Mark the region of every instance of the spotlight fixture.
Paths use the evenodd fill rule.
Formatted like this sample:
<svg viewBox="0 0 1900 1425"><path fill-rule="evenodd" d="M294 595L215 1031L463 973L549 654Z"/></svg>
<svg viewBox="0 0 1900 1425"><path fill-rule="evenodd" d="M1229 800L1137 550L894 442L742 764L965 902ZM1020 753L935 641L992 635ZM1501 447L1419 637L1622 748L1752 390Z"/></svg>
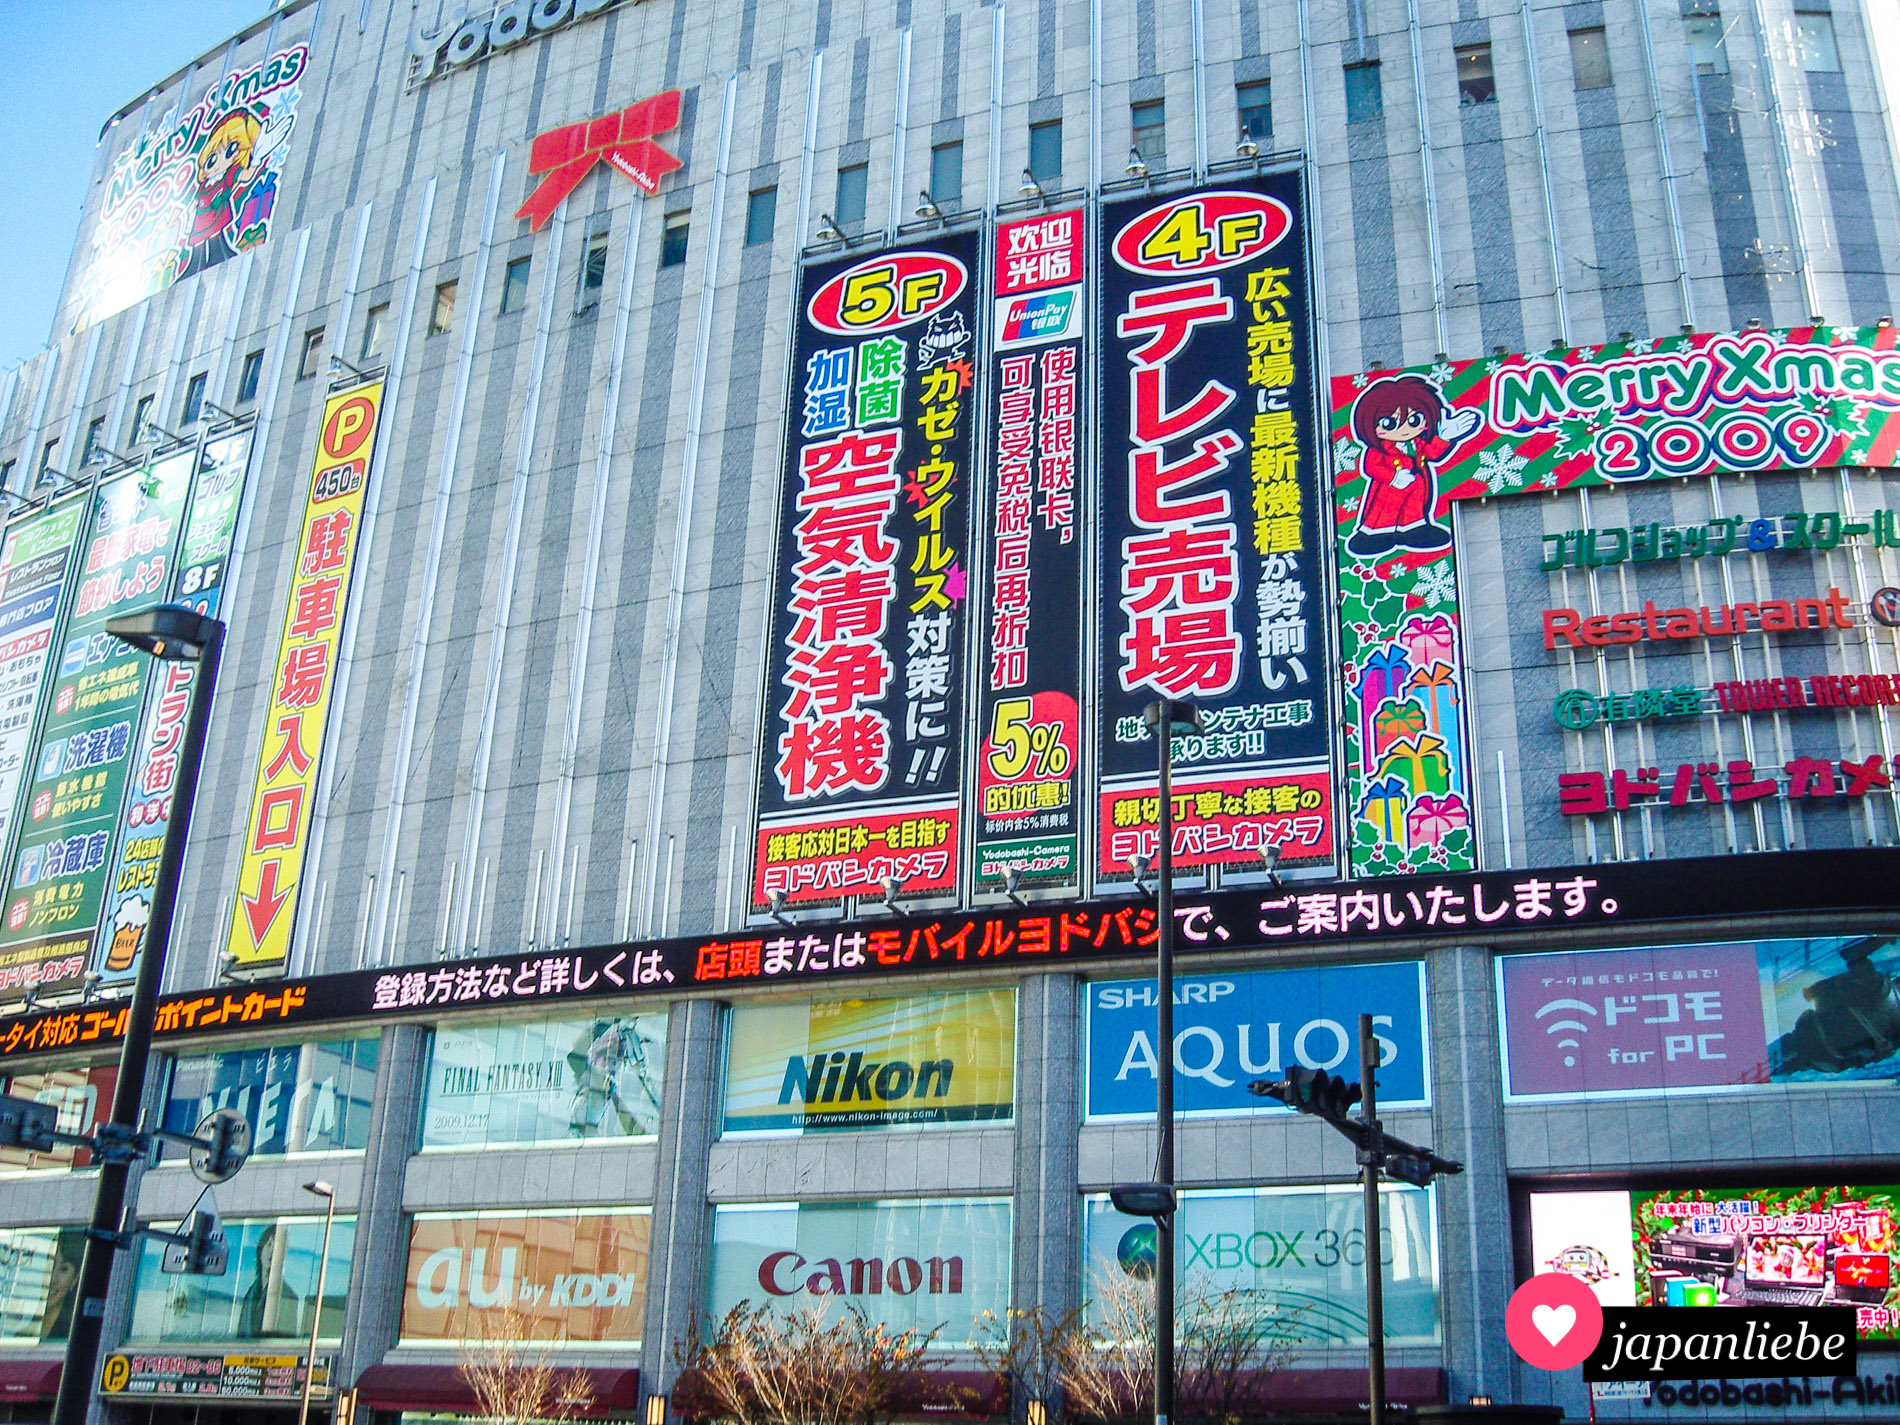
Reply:
<svg viewBox="0 0 1900 1425"><path fill-rule="evenodd" d="M1239 158L1252 159L1258 155L1259 150L1258 145L1254 140L1249 129L1243 125L1240 130L1235 152Z"/></svg>
<svg viewBox="0 0 1900 1425"><path fill-rule="evenodd" d="M776 888L768 891L767 900L771 917L782 924L788 925L792 924L783 913L787 900L787 893L782 889Z"/></svg>
<svg viewBox="0 0 1900 1425"><path fill-rule="evenodd" d="M1134 883L1138 891L1146 893L1145 880L1153 864L1153 858L1145 854L1137 854L1130 858L1129 864L1133 872Z"/></svg>
<svg viewBox="0 0 1900 1425"><path fill-rule="evenodd" d="M838 226L834 218L827 212L821 212L816 235L820 241L843 241L844 235Z"/></svg>
<svg viewBox="0 0 1900 1425"><path fill-rule="evenodd" d="M1046 203L1047 197L1029 168L1025 167L1022 172L1019 188L1019 196L1025 199L1032 199Z"/></svg>
<svg viewBox="0 0 1900 1425"><path fill-rule="evenodd" d="M1633 340L1633 332L1629 330L1623 330L1618 333L1618 342L1626 344Z"/></svg>
<svg viewBox="0 0 1900 1425"><path fill-rule="evenodd" d="M937 221L941 220L942 214L927 188L920 191L920 201L915 210L915 214L919 219Z"/></svg>
<svg viewBox="0 0 1900 1425"><path fill-rule="evenodd" d="M1696 332L1696 326L1692 323L1683 323L1679 328L1679 333L1684 336L1693 336Z"/></svg>
<svg viewBox="0 0 1900 1425"><path fill-rule="evenodd" d="M333 379L346 371L360 380L367 379L368 373L333 352L329 359L328 372ZM209 419L201 414L201 419Z"/></svg>
<svg viewBox="0 0 1900 1425"><path fill-rule="evenodd" d="M898 909L898 899L903 889L903 882L897 878L887 876L880 881L883 902L895 913Z"/></svg>
<svg viewBox="0 0 1900 1425"><path fill-rule="evenodd" d="M1883 315L1877 319L1876 326L1882 329L1891 327L1893 319L1890 315Z"/></svg>
<svg viewBox="0 0 1900 1425"><path fill-rule="evenodd" d="M1269 885L1279 886L1277 871L1283 848L1278 844L1269 844L1261 848L1261 856Z"/></svg>
<svg viewBox="0 0 1900 1425"><path fill-rule="evenodd" d="M1132 178L1147 178L1150 169L1136 147L1130 147L1128 160L1123 171Z"/></svg>
<svg viewBox="0 0 1900 1425"><path fill-rule="evenodd" d="M1023 872L1020 866L1012 865L1004 868L1003 879L1005 893L1008 899L1021 906L1026 906L1026 902L1019 893L1023 880Z"/></svg>

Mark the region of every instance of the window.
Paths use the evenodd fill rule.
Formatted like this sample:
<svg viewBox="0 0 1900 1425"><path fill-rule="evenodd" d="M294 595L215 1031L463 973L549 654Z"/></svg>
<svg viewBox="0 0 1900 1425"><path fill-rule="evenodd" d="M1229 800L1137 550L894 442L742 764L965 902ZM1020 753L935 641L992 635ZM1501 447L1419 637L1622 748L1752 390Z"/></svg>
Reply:
<svg viewBox="0 0 1900 1425"><path fill-rule="evenodd" d="M522 310L525 306L532 261L531 255L512 259L505 265L500 308L500 314L505 315Z"/></svg>
<svg viewBox="0 0 1900 1425"><path fill-rule="evenodd" d="M383 352L388 333L389 304L383 303L371 307L366 316L361 345L359 360L369 362L381 356Z"/></svg>
<svg viewBox="0 0 1900 1425"><path fill-rule="evenodd" d="M1684 16L1685 41L1696 74L1704 76L1724 75L1729 72L1724 39L1724 26L1719 13L1712 10Z"/></svg>
<svg viewBox="0 0 1900 1425"><path fill-rule="evenodd" d="M963 145L961 140L932 146L931 155L930 182L929 192L932 200L941 207L956 207L961 205L963 182Z"/></svg>
<svg viewBox="0 0 1900 1425"><path fill-rule="evenodd" d="M687 258L690 230L690 211L683 210L666 214L664 221L661 249L660 266L665 268L683 265Z"/></svg>
<svg viewBox="0 0 1900 1425"><path fill-rule="evenodd" d="M181 1056L173 1062L164 1092L163 1127L188 1134L203 1118L220 1108L233 1108L243 1115L251 1130L253 1155L272 1156L304 1152L343 1152L363 1149L367 1142L380 1039L368 1037L221 1051L213 1054Z"/></svg>
<svg viewBox="0 0 1900 1425"><path fill-rule="evenodd" d="M591 233L587 238L579 274L578 300L581 308L585 309L598 303L605 276L609 236L605 230ZM684 261L683 244L679 260Z"/></svg>
<svg viewBox="0 0 1900 1425"><path fill-rule="evenodd" d="M89 465L106 457L103 449L105 416L94 418L88 425L84 450L83 463Z"/></svg>
<svg viewBox="0 0 1900 1425"><path fill-rule="evenodd" d="M1038 183L1059 183L1062 170L1062 124L1059 119L1030 125L1029 133L1028 166L1032 175Z"/></svg>
<svg viewBox="0 0 1900 1425"><path fill-rule="evenodd" d="M0 463L0 490L11 488L13 474L17 464L17 459L9 459Z"/></svg>
<svg viewBox="0 0 1900 1425"><path fill-rule="evenodd" d="M1493 102L1496 96L1491 46L1487 43L1459 47L1455 50L1460 106L1476 105Z"/></svg>
<svg viewBox="0 0 1900 1425"><path fill-rule="evenodd" d="M1381 82L1378 61L1346 66L1344 70L1344 90L1348 123L1378 120L1382 114Z"/></svg>
<svg viewBox="0 0 1900 1425"><path fill-rule="evenodd" d="M42 472L54 471L54 462L59 444L58 437L45 441L43 448L40 468Z"/></svg>
<svg viewBox="0 0 1900 1425"><path fill-rule="evenodd" d="M745 238L745 244L749 246L770 245L773 240L776 216L776 186L752 191L748 198Z"/></svg>
<svg viewBox="0 0 1900 1425"><path fill-rule="evenodd" d="M445 334L452 330L454 320L458 282L451 280L436 285L428 330L430 336Z"/></svg>
<svg viewBox="0 0 1900 1425"><path fill-rule="evenodd" d="M846 228L862 222L865 218L868 165L859 164L842 168L838 171L833 216L837 223Z"/></svg>
<svg viewBox="0 0 1900 1425"><path fill-rule="evenodd" d="M305 379L316 376L325 330L322 326L305 331L298 367L298 379Z"/></svg>
<svg viewBox="0 0 1900 1425"><path fill-rule="evenodd" d="M1579 90L1611 87L1612 77L1606 42L1606 30L1602 27L1591 27L1569 31L1575 88Z"/></svg>
<svg viewBox="0 0 1900 1425"><path fill-rule="evenodd" d="M659 1128L667 1017L664 1012L586 1015L471 1024L442 1024L433 1034L422 1105L420 1143L423 1149L473 1149L502 1144L570 1144L582 1141L652 1136Z"/></svg>
<svg viewBox="0 0 1900 1425"><path fill-rule="evenodd" d="M85 1240L84 1227L0 1228L0 1259L8 1265L0 1283L0 1339L10 1346L64 1341L70 1329ZM67 1129L63 1119L58 1127Z"/></svg>
<svg viewBox="0 0 1900 1425"><path fill-rule="evenodd" d="M1130 108L1132 143L1145 162L1156 168L1166 167L1165 101L1155 100L1132 104Z"/></svg>
<svg viewBox="0 0 1900 1425"><path fill-rule="evenodd" d="M320 1319L309 1309L316 1295L325 1222L317 1215L224 1222L229 1268L224 1276L166 1274L161 1270L167 1243L142 1238L136 1256L131 1337L149 1343L281 1341L306 1344L315 1324L320 1339L340 1340L349 1293L356 1217L340 1213L335 1215L323 1280Z"/></svg>
<svg viewBox="0 0 1900 1425"><path fill-rule="evenodd" d="M1271 96L1271 81L1263 80L1236 85L1236 95L1240 128L1262 149L1270 149L1272 138Z"/></svg>
<svg viewBox="0 0 1900 1425"><path fill-rule="evenodd" d="M203 413L204 402L208 373L200 371L189 378L181 412L181 420L185 426L189 426L197 422Z"/></svg>
<svg viewBox="0 0 1900 1425"><path fill-rule="evenodd" d="M264 355L261 349L246 354L242 365L236 400L240 404L252 401L256 398Z"/></svg>
<svg viewBox="0 0 1900 1425"><path fill-rule="evenodd" d="M1840 72L1841 68L1831 14L1825 11L1796 9L1795 14L1795 27L1802 68L1809 73L1825 72L1832 73Z"/></svg>
<svg viewBox="0 0 1900 1425"><path fill-rule="evenodd" d="M147 395L140 398L136 404L131 429L131 442L136 444L149 439L156 439L156 434L151 428L151 415L156 396Z"/></svg>

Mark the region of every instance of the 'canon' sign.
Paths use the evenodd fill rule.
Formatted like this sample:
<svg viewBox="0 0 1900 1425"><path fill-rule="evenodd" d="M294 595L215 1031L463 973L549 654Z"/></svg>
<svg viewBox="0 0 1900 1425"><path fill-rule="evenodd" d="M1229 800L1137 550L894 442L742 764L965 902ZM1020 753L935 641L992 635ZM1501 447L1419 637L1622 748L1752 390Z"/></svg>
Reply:
<svg viewBox="0 0 1900 1425"><path fill-rule="evenodd" d="M931 1257L922 1261L908 1256L894 1258L887 1262L882 1258L822 1259L810 1261L795 1251L781 1250L764 1257L756 1274L761 1288L773 1297L789 1296L801 1291L817 1296L881 1294L885 1291L907 1296L925 1288L929 1294L963 1294L963 1257Z"/></svg>

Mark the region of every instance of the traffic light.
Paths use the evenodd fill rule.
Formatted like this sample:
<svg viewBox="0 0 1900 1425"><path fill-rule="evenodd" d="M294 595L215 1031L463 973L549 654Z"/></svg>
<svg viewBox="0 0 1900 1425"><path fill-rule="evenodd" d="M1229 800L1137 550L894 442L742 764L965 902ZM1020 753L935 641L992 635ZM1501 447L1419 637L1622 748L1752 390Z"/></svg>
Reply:
<svg viewBox="0 0 1900 1425"><path fill-rule="evenodd" d="M215 1209L194 1210L185 1233L171 1238L164 1251L161 1266L164 1273L223 1276L229 1263L227 1242Z"/></svg>
<svg viewBox="0 0 1900 1425"><path fill-rule="evenodd" d="M1387 1177L1421 1187L1429 1185L1436 1176L1458 1174L1464 1170L1461 1163L1443 1158L1428 1149L1417 1147L1387 1135L1384 1142L1383 1170Z"/></svg>
<svg viewBox="0 0 1900 1425"><path fill-rule="evenodd" d="M1249 1084L1249 1092L1258 1096L1271 1097L1300 1112L1315 1115L1335 1124L1346 1122L1351 1108L1360 1102L1363 1096L1360 1084L1319 1070L1293 1065L1287 1069L1286 1079L1278 1081L1256 1081Z"/></svg>
<svg viewBox="0 0 1900 1425"><path fill-rule="evenodd" d="M57 1106L19 1097L0 1095L0 1147L17 1148L32 1152L49 1152L56 1146Z"/></svg>

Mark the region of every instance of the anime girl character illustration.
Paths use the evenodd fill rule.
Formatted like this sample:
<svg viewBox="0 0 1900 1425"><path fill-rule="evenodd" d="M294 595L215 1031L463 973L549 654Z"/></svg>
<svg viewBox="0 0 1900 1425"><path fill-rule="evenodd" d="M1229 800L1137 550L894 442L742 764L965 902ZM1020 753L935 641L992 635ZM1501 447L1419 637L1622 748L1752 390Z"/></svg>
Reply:
<svg viewBox="0 0 1900 1425"><path fill-rule="evenodd" d="M1476 409L1453 411L1435 384L1419 375L1400 375L1373 381L1356 400L1350 422L1352 435L1365 449L1362 465L1367 485L1357 527L1345 542L1346 551L1360 559L1375 559L1395 550L1430 552L1450 547L1452 532L1431 519L1437 493L1434 467L1482 422L1482 413Z"/></svg>
<svg viewBox="0 0 1900 1425"><path fill-rule="evenodd" d="M231 110L214 123L195 159L196 185L191 225L185 237L187 256L181 276L213 266L260 239L275 202L276 170L267 159L289 133L289 115L276 121L262 105Z"/></svg>

